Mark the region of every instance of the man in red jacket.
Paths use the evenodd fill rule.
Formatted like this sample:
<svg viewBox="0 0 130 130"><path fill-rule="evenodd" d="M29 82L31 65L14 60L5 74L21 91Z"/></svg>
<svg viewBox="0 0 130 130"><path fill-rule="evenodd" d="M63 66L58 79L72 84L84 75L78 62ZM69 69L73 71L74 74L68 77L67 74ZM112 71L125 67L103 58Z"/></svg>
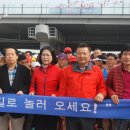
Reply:
<svg viewBox="0 0 130 130"><path fill-rule="evenodd" d="M60 88L59 93L60 96L74 97L81 98L91 98L95 99L96 102L102 102L104 98L106 95L106 87L103 76L102 72L99 67L90 62L90 56L91 50L89 46L85 44L81 43L83 44L80 44L76 51L76 54L77 62L67 67L63 70L63 74L61 78ZM67 116L66 121L67 130L94 130L94 119L87 118L73 117L68 117Z"/></svg>
<svg viewBox="0 0 130 130"><path fill-rule="evenodd" d="M108 91L108 95L112 100L114 104L119 104L119 99L130 99L130 45L125 46L123 49L122 49L120 54L121 64L120 64L115 67L111 69L108 75L107 81L106 82ZM130 120L117 119L115 120L114 121L115 126L114 130L128 130L127 126L128 128L128 125L130 130Z"/></svg>

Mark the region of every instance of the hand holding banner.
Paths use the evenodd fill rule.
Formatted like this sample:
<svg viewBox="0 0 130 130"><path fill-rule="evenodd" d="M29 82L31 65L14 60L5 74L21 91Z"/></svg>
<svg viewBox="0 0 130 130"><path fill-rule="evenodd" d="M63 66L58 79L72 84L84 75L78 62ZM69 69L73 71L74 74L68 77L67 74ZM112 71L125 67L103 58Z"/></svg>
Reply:
<svg viewBox="0 0 130 130"><path fill-rule="evenodd" d="M66 116L77 117L96 118L107 118L126 119L130 119L130 100L125 100L121 99L119 104L117 105L113 104L111 100L105 100L101 103L97 103L92 99L79 98L61 97L38 96L24 95L8 94L1 94L0 97L0 112L17 113L34 114L49 115Z"/></svg>

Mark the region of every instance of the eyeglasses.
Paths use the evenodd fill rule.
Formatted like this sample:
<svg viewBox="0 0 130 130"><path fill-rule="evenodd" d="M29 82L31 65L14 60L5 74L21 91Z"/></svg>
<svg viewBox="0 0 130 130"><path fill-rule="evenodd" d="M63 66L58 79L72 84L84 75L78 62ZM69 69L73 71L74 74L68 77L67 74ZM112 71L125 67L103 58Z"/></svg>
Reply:
<svg viewBox="0 0 130 130"><path fill-rule="evenodd" d="M53 55L46 54L42 54L42 57L48 57Z"/></svg>

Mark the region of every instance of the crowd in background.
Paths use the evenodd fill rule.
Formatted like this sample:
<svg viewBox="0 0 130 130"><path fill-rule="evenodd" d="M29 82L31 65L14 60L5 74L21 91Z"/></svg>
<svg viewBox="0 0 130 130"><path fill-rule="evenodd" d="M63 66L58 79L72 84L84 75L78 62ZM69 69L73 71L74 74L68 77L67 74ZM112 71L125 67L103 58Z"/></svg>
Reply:
<svg viewBox="0 0 130 130"><path fill-rule="evenodd" d="M130 46L128 45L121 50L120 54L117 55L113 53L103 53L100 48L96 48L91 52L91 48L87 44L81 43L76 50L74 54L71 47L66 47L63 52L56 54L54 49L50 46L46 46L41 49L39 54L34 54L30 51L22 52L18 52L17 48L11 47L5 48L1 54L0 52L0 93L15 93L19 95L26 94L34 95L51 96L64 96L68 97L89 98L93 98L97 102L102 102L106 98L111 98L114 104L118 104L120 99L130 99L130 81L129 83L130 75ZM46 115L35 115L37 116L9 113L0 113L0 130L39 130L128 130L130 125L129 120L103 119L80 118L66 117L62 117ZM92 81L87 79L84 75L91 76ZM84 82L79 85L78 83L83 81ZM87 89L86 83L88 87Z"/></svg>

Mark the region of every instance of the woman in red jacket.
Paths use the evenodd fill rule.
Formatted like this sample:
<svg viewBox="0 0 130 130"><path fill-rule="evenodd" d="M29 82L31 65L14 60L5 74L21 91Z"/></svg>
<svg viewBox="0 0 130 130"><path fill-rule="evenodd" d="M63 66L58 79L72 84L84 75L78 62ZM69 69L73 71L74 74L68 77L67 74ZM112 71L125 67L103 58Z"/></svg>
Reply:
<svg viewBox="0 0 130 130"><path fill-rule="evenodd" d="M30 87L30 95L35 95L33 94L44 96L51 96L57 92L59 84L61 72L61 69L54 65L57 63L57 59L54 51L53 51L51 47L48 46L44 46L40 51L39 60L39 64L40 62L41 66L36 68L33 73L32 78L32 79ZM58 117L54 116L44 115L37 115L35 119L36 119L36 126L35 130L41 130L42 127L42 130L57 130Z"/></svg>

